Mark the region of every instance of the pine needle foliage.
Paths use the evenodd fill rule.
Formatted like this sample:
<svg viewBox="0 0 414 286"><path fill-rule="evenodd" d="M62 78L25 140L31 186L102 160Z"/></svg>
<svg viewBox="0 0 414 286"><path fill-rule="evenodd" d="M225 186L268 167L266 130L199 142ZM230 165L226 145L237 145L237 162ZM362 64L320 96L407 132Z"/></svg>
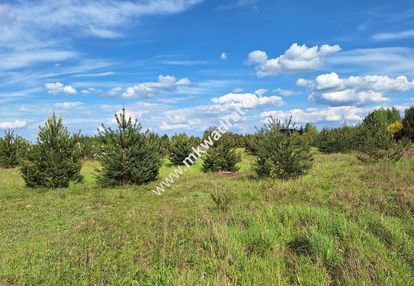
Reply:
<svg viewBox="0 0 414 286"><path fill-rule="evenodd" d="M182 165L184 165L184 161L189 155L192 151L192 148L196 146L192 140L185 134L176 134L178 135L174 135L171 139L170 152L170 159L171 163L175 166Z"/></svg>
<svg viewBox="0 0 414 286"><path fill-rule="evenodd" d="M71 135L66 127L63 125L61 116L58 119L54 113L47 121L43 127L39 127L37 140L37 144L30 146L23 156L21 163L21 172L27 186L32 187L44 187L51 188L68 187L71 181L80 182L82 179L80 172L82 166L81 157L81 150L79 142L80 138L79 133Z"/></svg>
<svg viewBox="0 0 414 286"><path fill-rule="evenodd" d="M414 142L414 106L411 106L410 108L405 111L405 115L403 121L403 130L404 136L405 136L410 139Z"/></svg>
<svg viewBox="0 0 414 286"><path fill-rule="evenodd" d="M123 108L120 113L115 115L117 128L105 127L102 123L102 127L99 131L101 146L101 151L98 160L101 164L101 168L97 170L97 182L104 187L129 184L143 184L154 180L157 178L161 164L161 158L159 142L154 134L149 132L142 132L142 127L137 121L126 115L125 108Z"/></svg>
<svg viewBox="0 0 414 286"><path fill-rule="evenodd" d="M375 162L381 160L397 161L401 159L408 146L407 140L396 141L393 134L387 127L387 122L369 115L360 126L358 132L358 148L359 152L358 157L362 162Z"/></svg>
<svg viewBox="0 0 414 286"><path fill-rule="evenodd" d="M18 144L16 136L15 136L13 131L9 130L6 130L3 138L0 138L0 167L5 168L13 168L17 166L18 164L18 159L17 155L18 153Z"/></svg>
<svg viewBox="0 0 414 286"><path fill-rule="evenodd" d="M297 132L291 119L284 123L281 121L270 117L269 123L259 131L260 135L260 140L258 146L255 169L259 177L273 177L283 179L295 178L304 175L312 166L313 157L309 143L301 139L301 135Z"/></svg>
<svg viewBox="0 0 414 286"><path fill-rule="evenodd" d="M235 172L239 170L239 166L237 165L241 160L241 154L235 150L236 144L228 134L223 134L219 140L215 142L213 146L209 148L203 159L203 172L217 172L224 171Z"/></svg>

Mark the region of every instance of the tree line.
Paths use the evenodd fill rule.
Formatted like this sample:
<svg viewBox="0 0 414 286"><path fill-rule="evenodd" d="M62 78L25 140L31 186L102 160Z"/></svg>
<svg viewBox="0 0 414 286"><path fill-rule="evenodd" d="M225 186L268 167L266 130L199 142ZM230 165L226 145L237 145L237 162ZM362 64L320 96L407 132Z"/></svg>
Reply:
<svg viewBox="0 0 414 286"><path fill-rule="evenodd" d="M45 187L49 188L68 187L71 182L81 182L83 178L80 173L83 160L94 159L100 163L96 171L97 183L103 187L131 184L143 184L156 180L164 160L169 158L169 163L176 166L183 165L186 159L196 146L203 142L216 129L212 127L205 131L201 138L184 134L176 134L170 138L166 135L160 136L152 132L142 130L142 126L131 118L127 117L124 107L121 112L115 115L116 128L101 126L98 136L83 136L79 133L71 134L63 124L62 119L53 114L44 125L39 127L36 143L32 144L23 138L15 135L13 131L8 130L0 140L0 168L13 168L19 166L22 177L28 187ZM345 125L337 128L317 130L313 124L297 127L291 119L285 122L272 118L262 127L257 129L256 133L244 135L227 132L209 148L203 158L203 172L238 171L242 148L255 157L254 169L258 176L285 179L295 178L305 174L312 168L314 152L330 153L343 152L355 152L360 160L368 163L383 160L395 161L400 159L414 140L414 106L407 109L403 118L396 108L386 109L382 108L372 112L361 122L354 126Z"/></svg>

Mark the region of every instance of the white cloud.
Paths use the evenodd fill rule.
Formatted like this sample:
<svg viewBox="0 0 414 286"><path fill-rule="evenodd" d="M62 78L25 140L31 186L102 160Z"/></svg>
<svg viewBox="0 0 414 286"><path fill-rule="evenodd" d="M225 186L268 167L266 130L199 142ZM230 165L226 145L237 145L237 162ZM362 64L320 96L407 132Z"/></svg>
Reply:
<svg viewBox="0 0 414 286"><path fill-rule="evenodd" d="M77 92L75 88L74 88L70 85L65 86L65 85L59 82L55 82L57 83L47 83L45 84L45 88L47 89L49 94L54 95L56 95L60 93L64 93L68 95L73 95L77 94Z"/></svg>
<svg viewBox="0 0 414 286"><path fill-rule="evenodd" d="M330 46L330 45L315 46L309 48L305 45L300 46L295 43L282 55L273 59L269 58L266 52L258 50L252 52L248 55L247 64L255 67L257 76L262 77L270 76L278 74L282 72L303 71L313 71L318 69L322 65L324 58L332 54L339 52L341 49L339 45Z"/></svg>
<svg viewBox="0 0 414 286"><path fill-rule="evenodd" d="M116 88L113 88L109 91L108 91L107 95L113 97L120 95L123 90L121 87L114 87Z"/></svg>
<svg viewBox="0 0 414 286"><path fill-rule="evenodd" d="M16 120L12 121L0 121L0 129L14 129L23 128L27 126L27 121L23 120Z"/></svg>
<svg viewBox="0 0 414 286"><path fill-rule="evenodd" d="M245 90L242 88L236 88L231 91L234 93L241 93Z"/></svg>
<svg viewBox="0 0 414 286"><path fill-rule="evenodd" d="M293 122L300 123L305 123L334 122L352 122L359 121L363 119L367 111L366 109L352 106L342 106L340 107L312 108L304 109L305 110L300 109L274 111L265 112L261 113L261 118L264 120L272 116L281 120L285 120L290 118L292 116Z"/></svg>
<svg viewBox="0 0 414 286"><path fill-rule="evenodd" d="M370 75L362 76L351 76L347 78L341 78L335 73L319 75L315 80L298 79L297 85L307 88L310 94L310 98L319 103L327 104L332 106L349 105L353 104L360 105L376 102L388 102L389 100L385 95L390 92L405 92L414 89L414 80L409 80L404 76L399 76L395 78L391 78L387 76Z"/></svg>
<svg viewBox="0 0 414 286"><path fill-rule="evenodd" d="M414 66L414 49L410 48L394 47L389 48L380 48L358 49L341 52L325 59L325 65L327 69L345 71L348 73L378 74L377 73L396 76L402 74L412 76L414 77L413 64Z"/></svg>
<svg viewBox="0 0 414 286"><path fill-rule="evenodd" d="M76 52L63 50L51 49L37 49L39 50L24 51L20 51L5 53L2 55L0 55L0 70L11 70L15 69L22 68L44 62L51 62L62 61L78 57L78 54Z"/></svg>
<svg viewBox="0 0 414 286"><path fill-rule="evenodd" d="M224 10L229 10L234 9L247 7L251 7L256 10L258 8L256 4L260 1L258 0L237 0L233 1L228 1L229 3L224 4L220 5L220 8Z"/></svg>
<svg viewBox="0 0 414 286"><path fill-rule="evenodd" d="M375 40L381 41L396 40L409 38L413 38L414 36L414 29L410 30L408 30L400 32L386 33L378 33L373 35L372 38Z"/></svg>
<svg viewBox="0 0 414 286"><path fill-rule="evenodd" d="M140 1L120 1L116 0L96 1L87 0L83 1L75 0L53 1L40 0L36 1L10 1L6 4L0 4L0 45L2 49L0 56L0 68L15 69L42 62L63 61L73 56L71 51L63 50L59 47L66 46L74 38L84 37L113 38L118 38L126 35L129 28L142 23L146 17L180 13L202 2L204 0L162 0ZM50 55L45 51L50 51Z"/></svg>
<svg viewBox="0 0 414 286"><path fill-rule="evenodd" d="M278 95L285 97L291 96L294 95L298 94L301 92L289 90L278 88L273 91L273 92Z"/></svg>
<svg viewBox="0 0 414 286"><path fill-rule="evenodd" d="M128 119L132 119L130 120L136 121L140 119L142 117L143 113L139 112L135 112L135 111L132 112L128 110L125 111L125 117ZM114 124L117 124L116 118L114 117L112 117L110 122ZM115 113L119 116L121 115L121 111L119 111Z"/></svg>
<svg viewBox="0 0 414 286"><path fill-rule="evenodd" d="M166 122L163 122L160 126L160 130L167 131L171 130L190 129L190 125L185 123L181 124L170 124Z"/></svg>
<svg viewBox="0 0 414 286"><path fill-rule="evenodd" d="M221 53L220 59L223 60L227 60L228 56L227 57L227 53L223 52L224 53Z"/></svg>
<svg viewBox="0 0 414 286"><path fill-rule="evenodd" d="M274 105L278 106L283 105L283 101L281 97L277 96L263 96L266 91L264 90L258 90L257 94L247 93L230 93L220 97L216 98L212 98L212 102L216 104L220 104L226 107L254 108L261 105Z"/></svg>
<svg viewBox="0 0 414 286"><path fill-rule="evenodd" d="M72 77L76 78L83 77L90 78L101 77L110 76L115 74L115 72L100 72L98 73L88 73L72 75ZM57 67L59 67L58 65Z"/></svg>
<svg viewBox="0 0 414 286"><path fill-rule="evenodd" d="M10 19L3 28L3 34L0 38L0 41L13 32L15 38L22 37L32 38L31 34L41 33L46 34L53 33L60 30L75 29L81 34L92 35L98 37L109 38L121 36L119 30L125 25L129 25L138 19L148 16L172 14L179 13L203 1L201 0L158 0L134 2L110 0L97 2L95 1L79 1L75 0L57 1L52 2L44 0L32 2L27 2L23 5L17 2L1 5L0 15L7 15Z"/></svg>
<svg viewBox="0 0 414 286"><path fill-rule="evenodd" d="M95 94L101 94L102 92L103 91L95 88L88 88L86 89L81 90L81 93L86 95Z"/></svg>
<svg viewBox="0 0 414 286"><path fill-rule="evenodd" d="M147 82L141 83L137 85L129 87L126 90L122 95L127 98L134 97L146 97L156 95L162 93L167 93L176 92L179 87L188 87L192 85L191 81L187 78L183 78L178 80L173 76L168 75L166 76L160 75L158 81L159 82Z"/></svg>
<svg viewBox="0 0 414 286"><path fill-rule="evenodd" d="M57 109L61 109L65 110L70 109L74 109L83 105L83 103L81 102L64 102L60 103L57 103L53 104L53 107Z"/></svg>

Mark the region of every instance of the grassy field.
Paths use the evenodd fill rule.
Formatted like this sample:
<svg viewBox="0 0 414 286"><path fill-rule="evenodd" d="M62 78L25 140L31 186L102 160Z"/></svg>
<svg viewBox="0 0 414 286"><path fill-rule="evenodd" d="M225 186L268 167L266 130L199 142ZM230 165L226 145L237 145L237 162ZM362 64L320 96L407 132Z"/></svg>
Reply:
<svg viewBox="0 0 414 286"><path fill-rule="evenodd" d="M26 189L17 169L0 171L0 285L262 285L414 285L414 160L412 155L397 163L362 164L351 154L316 155L315 165L310 173L302 178L290 181L258 180L249 166L252 158L244 154L241 171L237 175L221 174L202 174L200 164L194 166L171 188L159 197L150 192L160 180L146 186L133 186L103 190L95 185L93 171L96 166L94 162L86 162L83 169L85 183L72 185L68 190ZM160 178L167 175L171 168L163 167Z"/></svg>

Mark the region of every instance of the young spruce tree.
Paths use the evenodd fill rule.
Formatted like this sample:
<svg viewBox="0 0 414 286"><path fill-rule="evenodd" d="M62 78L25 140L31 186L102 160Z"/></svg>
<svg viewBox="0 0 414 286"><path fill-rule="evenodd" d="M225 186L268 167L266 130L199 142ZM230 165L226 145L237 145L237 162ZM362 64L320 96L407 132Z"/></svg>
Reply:
<svg viewBox="0 0 414 286"><path fill-rule="evenodd" d="M103 125L101 130L99 130L101 142L101 152L97 159L101 162L101 167L98 171L97 182L104 187L128 184L143 184L154 180L157 178L161 164L161 158L159 142L152 133L146 132L141 132L142 127L136 121L126 115L125 108L123 108L120 114L116 114L117 129L108 128Z"/></svg>
<svg viewBox="0 0 414 286"><path fill-rule="evenodd" d="M307 172L312 166L313 157L310 148L309 143L301 139L299 132L296 132L290 120L285 124L278 120L272 118L259 133L261 134L258 146L257 156L255 170L260 177L274 177L284 179L294 178L306 174Z"/></svg>
<svg viewBox="0 0 414 286"><path fill-rule="evenodd" d="M408 145L407 140L396 141L392 132L387 127L387 122L369 115L358 128L358 151L359 149L358 159L365 162L375 162L381 160L397 161L401 159Z"/></svg>
<svg viewBox="0 0 414 286"><path fill-rule="evenodd" d="M203 159L203 170L206 172L210 171L212 172L227 171L234 172L239 170L239 167L237 165L241 160L241 154L235 150L236 145L231 136L225 133L221 137L218 141L216 141L212 147L210 147Z"/></svg>
<svg viewBox="0 0 414 286"><path fill-rule="evenodd" d="M16 136L15 136L13 131L7 130L9 131L5 131L4 138L0 138L0 167L5 168L12 168L17 166L18 164L18 144Z"/></svg>
<svg viewBox="0 0 414 286"><path fill-rule="evenodd" d="M403 130L404 136L405 136L410 139L414 142L414 106L411 106L410 108L405 111L405 115L403 121Z"/></svg>
<svg viewBox="0 0 414 286"><path fill-rule="evenodd" d="M170 159L171 163L175 166L182 165L184 165L184 161L189 155L192 151L192 148L197 146L193 144L193 140L192 140L185 134L177 134L179 135L175 135L171 138L170 153Z"/></svg>
<svg viewBox="0 0 414 286"><path fill-rule="evenodd" d="M21 161L21 172L27 186L32 187L45 187L50 188L67 187L72 180L78 182L82 180L80 173L81 167L81 150L79 142L79 134L75 134L71 136L66 127L63 126L61 117L57 119L54 113L53 116L48 118L47 122L39 131L37 140L37 144L30 146L24 155Z"/></svg>

